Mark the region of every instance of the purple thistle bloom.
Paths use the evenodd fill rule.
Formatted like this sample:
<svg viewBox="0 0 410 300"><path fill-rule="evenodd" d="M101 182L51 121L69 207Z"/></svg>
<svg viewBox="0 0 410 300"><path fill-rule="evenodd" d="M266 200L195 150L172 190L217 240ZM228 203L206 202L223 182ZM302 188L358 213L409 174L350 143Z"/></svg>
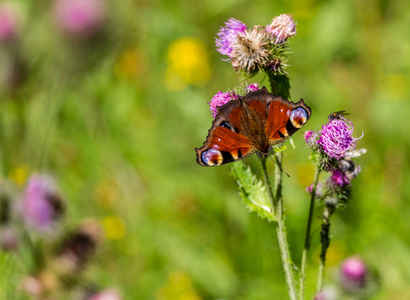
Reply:
<svg viewBox="0 0 410 300"><path fill-rule="evenodd" d="M322 130L320 132L320 137L317 143L321 148L329 157L334 158L338 160L343 158L345 156L347 151L353 150L356 146L356 141L360 138L355 138L352 136L353 130L353 126L350 120L349 121L342 117L340 119L336 119L330 120L330 122L322 126Z"/></svg>
<svg viewBox="0 0 410 300"><path fill-rule="evenodd" d="M212 116L214 119L217 114L217 107L221 106L229 102L229 101L238 99L238 97L233 90L230 92L225 92L227 93L221 92L219 92L214 96L209 104L210 105L210 109L212 113Z"/></svg>
<svg viewBox="0 0 410 300"><path fill-rule="evenodd" d="M226 55L230 58L232 58L233 47L232 46L237 40L238 36L241 34L245 34L247 28L245 24L240 21L233 18L231 18L225 23L225 27L221 27L220 31L217 33L218 37L215 41L216 43L217 51L224 55Z"/></svg>
<svg viewBox="0 0 410 300"><path fill-rule="evenodd" d="M296 22L293 20L292 15L286 14L282 14L277 17L274 18L270 24L266 26L266 32L270 35L272 39L275 39L275 44L277 44L284 43L288 38L293 36L296 35Z"/></svg>
<svg viewBox="0 0 410 300"><path fill-rule="evenodd" d="M64 207L62 199L58 193L56 185L53 179L50 177L42 175L32 175L27 185L23 196L22 209L23 218L26 224L35 230L40 231L46 231L52 228L56 221L60 218L63 213Z"/></svg>
<svg viewBox="0 0 410 300"><path fill-rule="evenodd" d="M360 257L353 256L346 259L343 263L340 270L340 282L343 288L348 291L356 291L364 287L366 283L367 276L368 270L367 272L367 267L365 263Z"/></svg>

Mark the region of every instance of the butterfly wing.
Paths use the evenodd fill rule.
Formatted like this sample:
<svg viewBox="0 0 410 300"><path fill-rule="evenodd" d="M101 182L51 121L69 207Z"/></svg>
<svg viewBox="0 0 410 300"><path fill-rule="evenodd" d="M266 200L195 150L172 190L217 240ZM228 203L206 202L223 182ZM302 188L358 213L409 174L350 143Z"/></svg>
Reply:
<svg viewBox="0 0 410 300"><path fill-rule="evenodd" d="M212 127L204 144L200 149L196 148L197 156L197 162L203 166L217 166L235 161L246 158L254 153L256 149L247 138L227 128L220 126Z"/></svg>
<svg viewBox="0 0 410 300"><path fill-rule="evenodd" d="M201 148L196 148L197 158L198 165L207 166L217 166L235 161L246 158L254 153L256 149L250 140L240 132L243 125L243 120L241 120L242 112L241 110L243 109L239 100L233 100L228 103L218 108L218 112L206 139L206 140Z"/></svg>
<svg viewBox="0 0 410 300"><path fill-rule="evenodd" d="M311 115L311 109L304 103L303 99L296 103L285 100L280 97L275 97L269 104L268 119L266 125L266 133L268 137L270 145L275 145L283 142L303 126L309 119Z"/></svg>

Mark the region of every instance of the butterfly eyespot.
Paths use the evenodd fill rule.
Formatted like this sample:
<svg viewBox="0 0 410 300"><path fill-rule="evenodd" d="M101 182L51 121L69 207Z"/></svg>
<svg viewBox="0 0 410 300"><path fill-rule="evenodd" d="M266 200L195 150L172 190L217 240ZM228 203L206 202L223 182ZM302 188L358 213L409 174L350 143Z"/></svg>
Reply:
<svg viewBox="0 0 410 300"><path fill-rule="evenodd" d="M219 125L222 127L226 128L230 130L232 130L232 126L226 121L224 121Z"/></svg>
<svg viewBox="0 0 410 300"><path fill-rule="evenodd" d="M291 112L290 116L290 120L292 124L295 128L301 128L307 121L307 116L308 116L307 112L304 108L300 107L297 108Z"/></svg>
<svg viewBox="0 0 410 300"><path fill-rule="evenodd" d="M221 152L221 151L211 148L203 152L202 153L201 158L203 163L209 166L214 166L219 165L221 164L223 160L223 156Z"/></svg>

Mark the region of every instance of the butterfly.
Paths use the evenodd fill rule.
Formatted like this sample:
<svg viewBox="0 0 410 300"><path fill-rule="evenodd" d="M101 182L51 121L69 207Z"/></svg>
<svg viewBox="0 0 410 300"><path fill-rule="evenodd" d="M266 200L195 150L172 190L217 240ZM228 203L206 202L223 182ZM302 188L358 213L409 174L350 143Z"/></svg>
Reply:
<svg viewBox="0 0 410 300"><path fill-rule="evenodd" d="M197 159L197 163L203 166L217 166L246 158L259 151L266 157L273 147L283 142L303 126L309 119L311 115L311 108L304 103L303 99L296 103L281 98L270 93L264 86L262 89L248 94L236 100L232 100L226 104L218 107L217 114L208 133L206 140L201 148L196 148Z"/></svg>

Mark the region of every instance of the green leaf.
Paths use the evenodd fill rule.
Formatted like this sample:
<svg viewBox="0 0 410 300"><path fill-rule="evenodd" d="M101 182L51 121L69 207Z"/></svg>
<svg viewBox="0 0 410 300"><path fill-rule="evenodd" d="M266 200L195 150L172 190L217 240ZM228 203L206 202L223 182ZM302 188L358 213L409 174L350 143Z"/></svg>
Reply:
<svg viewBox="0 0 410 300"><path fill-rule="evenodd" d="M262 218L267 219L270 221L276 221L272 213L271 204L267 196L266 189L263 183L259 180L255 180L255 176L250 169L250 168L244 165L243 162L240 161L233 164L231 168L231 175L236 179L240 191L240 195L243 201L251 212L255 212Z"/></svg>

